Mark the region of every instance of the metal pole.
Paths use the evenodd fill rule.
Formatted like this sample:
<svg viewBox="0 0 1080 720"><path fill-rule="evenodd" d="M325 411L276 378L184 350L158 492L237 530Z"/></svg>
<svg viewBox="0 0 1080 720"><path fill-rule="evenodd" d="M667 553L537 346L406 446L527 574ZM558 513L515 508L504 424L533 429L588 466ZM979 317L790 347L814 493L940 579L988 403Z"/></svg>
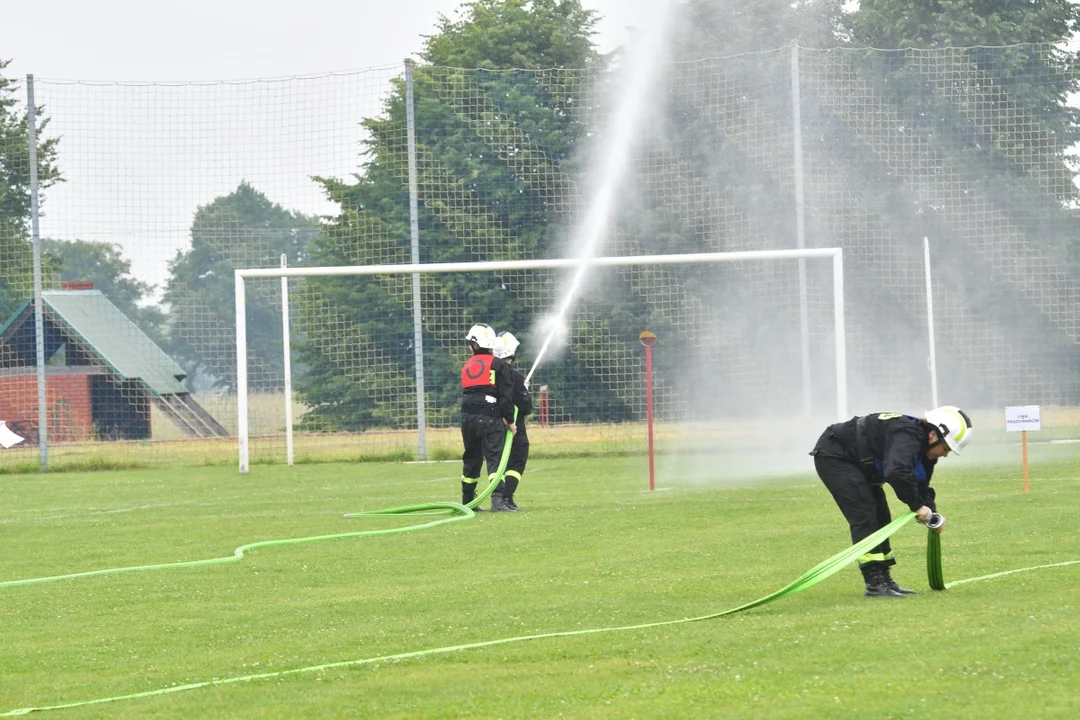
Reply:
<svg viewBox="0 0 1080 720"><path fill-rule="evenodd" d="M30 181L31 219L31 231L33 262L33 282L35 333L35 349L37 372L39 468L42 473L48 470L48 431L45 352L44 347L42 257L39 224L39 187L36 128L36 113L33 74L27 74L27 126Z"/></svg>
<svg viewBox="0 0 1080 720"><path fill-rule="evenodd" d="M843 257L841 249L836 249L833 259L834 315L835 350L836 358L837 416L839 420L846 420L848 415L847 361L846 354L846 340L843 268Z"/></svg>
<svg viewBox="0 0 1080 720"><path fill-rule="evenodd" d="M793 149L796 221L796 247L801 250L805 248L805 218L801 111L801 100L798 44L793 44L791 50L791 70L793 129ZM802 366L803 406L804 416L810 416L812 408L812 389L810 359L807 272L805 259L799 259L798 264L798 277L800 312L800 342Z"/></svg>
<svg viewBox="0 0 1080 720"><path fill-rule="evenodd" d="M410 223L412 258L413 264L420 264L418 213L418 186L415 131L413 64L411 59L405 59L406 85L407 141ZM418 460L426 461L426 421L421 284L420 273L414 273L412 277L413 299L414 352L418 438Z"/></svg>
<svg viewBox="0 0 1080 720"><path fill-rule="evenodd" d="M237 382L237 426L239 454L239 472L247 475L249 468L248 415L248 387L246 337L246 303L244 277L238 269L234 272L235 294L236 332Z"/></svg>
<svg viewBox="0 0 1080 720"><path fill-rule="evenodd" d="M287 463L290 467L294 465L294 446L291 369L291 344L289 298L288 277L282 277L281 282L284 376L286 444ZM283 269L288 267L287 256L284 252L281 256L281 265Z"/></svg>
<svg viewBox="0 0 1080 720"><path fill-rule="evenodd" d="M933 295L932 291L931 270L930 249L928 237L924 237L924 262L925 268L929 347L928 366L931 378L931 387L932 403L931 407L939 407L938 382L936 360L936 347L934 323Z"/></svg>

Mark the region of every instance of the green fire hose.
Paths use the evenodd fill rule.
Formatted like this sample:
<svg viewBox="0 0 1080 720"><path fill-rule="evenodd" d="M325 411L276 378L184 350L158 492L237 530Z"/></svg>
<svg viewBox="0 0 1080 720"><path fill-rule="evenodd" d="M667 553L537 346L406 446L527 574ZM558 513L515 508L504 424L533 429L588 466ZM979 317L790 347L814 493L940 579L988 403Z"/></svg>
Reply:
<svg viewBox="0 0 1080 720"><path fill-rule="evenodd" d="M39 711L71 708L168 694L201 688L324 670L440 654L490 646L550 638L642 629L709 620L745 611L803 591L825 580L892 535L915 517L915 513L908 512L866 538L820 563L789 584L770 594L736 607L702 616L634 625L536 634L405 652L392 655L330 663L276 672L216 679L124 695L43 706L20 708L0 713L0 717L17 716ZM218 564L241 560L246 550L335 539L412 531L474 517L474 508L489 497L505 473L513 437L508 431L497 471L483 491L467 505L450 502L440 502L410 505L370 512L349 514L345 517L379 517L423 513L449 516L421 524L399 528L257 542L240 546L228 557L174 563L117 568L2 582L0 588L11 587L76 578L136 571ZM927 567L931 587L937 591L946 588L942 579L940 536L931 529L928 536Z"/></svg>
<svg viewBox="0 0 1080 720"><path fill-rule="evenodd" d="M632 625L544 633L480 641L471 643L410 651L374 657L333 662L278 671L214 679L117 696L15 709L0 713L0 717L20 716L35 712L74 708L164 695L192 690L295 675L423 657L536 640L645 629L710 620L752 609L805 590L823 581L896 532L915 517L915 513L907 512L882 529L815 566L791 583L770 594L734 608L700 616ZM152 569L229 561L241 557L243 549L376 533L370 532L255 543L238 548L233 558L166 565L146 566L5 583L0 583L0 587L126 570ZM928 529L927 568L931 587L937 591L947 588L942 578L940 534ZM475 516L472 509L453 503L432 503L397 508L398 513L437 509L456 513L454 517L419 526L378 532L399 532ZM1080 564L1080 559L1046 565L1007 571L953 582L949 586L993 578L1031 570ZM499 471L473 505L490 495L505 469L506 452ZM357 514L355 516L374 516L392 514L392 510Z"/></svg>
<svg viewBox="0 0 1080 720"><path fill-rule="evenodd" d="M928 529L927 550L927 569L928 581L930 588L937 591L946 590L946 585L944 581L941 556L941 545L940 534L932 529Z"/></svg>
<svg viewBox="0 0 1080 720"><path fill-rule="evenodd" d="M449 515L439 519L398 528L362 531L305 537L260 541L239 546L228 556L206 559L169 563L111 568L18 580L0 581L0 589L86 577L121 574L131 572L202 566L237 562L244 558L246 552L265 548L330 540L409 532L433 527L475 517L473 509L489 497L503 477L508 463L513 434L507 431L501 458L496 474L490 478L487 486L467 505L451 502L437 502L417 504L366 512L345 514L345 518L399 516L406 515Z"/></svg>
<svg viewBox="0 0 1080 720"><path fill-rule="evenodd" d="M217 679L174 686L124 695L42 706L20 708L0 713L0 717L20 716L34 712L63 709L157 696L197 689L327 670L429 656L512 643L552 638L644 629L710 620L748 610L803 591L823 581L893 534L915 517L915 513L908 512L877 532L817 565L791 583L768 595L734 608L701 616L633 625L536 634L482 641L472 643L411 651L369 658L335 662L281 671ZM291 541L278 541L279 544L343 536L325 536ZM452 506L453 502L441 504L406 506L412 508L430 508L435 505ZM484 496L488 495L499 479L498 473L486 490ZM150 569L170 566L145 566L137 569ZM389 514L390 510L365 515ZM469 518L473 515L471 509L467 509ZM243 547L255 547L259 543ZM195 564L183 563L171 566Z"/></svg>

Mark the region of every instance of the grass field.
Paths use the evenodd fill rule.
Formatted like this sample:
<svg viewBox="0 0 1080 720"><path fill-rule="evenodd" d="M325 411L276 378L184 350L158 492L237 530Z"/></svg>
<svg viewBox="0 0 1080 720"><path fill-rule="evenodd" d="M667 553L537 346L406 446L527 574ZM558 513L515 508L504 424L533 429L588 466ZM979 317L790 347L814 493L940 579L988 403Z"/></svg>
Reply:
<svg viewBox="0 0 1080 720"><path fill-rule="evenodd" d="M143 571L0 588L0 713L409 652L534 634L618 627L701 616L731 608L772 592L847 545L846 527L827 493L810 473L748 482L728 477L722 457L715 460L711 482L660 476L660 490L649 494L644 457L542 458L533 461L517 496L524 513L489 515L412 533L332 540L260 549L236 563ZM1080 564L1036 570L964 584L938 594L925 587L925 531L910 523L893 540L901 562L894 576L921 592L906 600L864 600L854 567L800 594L733 616L698 622L517 642L408 659L330 668L43 713L64 718L903 718L1080 718ZM419 519L346 519L344 513L457 497L459 468L455 463L257 466L245 477L229 466L0 476L0 582L99 569L226 557L243 543L397 527ZM943 538L945 581L1080 559L1080 453L1074 444L1032 447L1032 493L1023 495L1018 464L943 463L935 483L949 526Z"/></svg>

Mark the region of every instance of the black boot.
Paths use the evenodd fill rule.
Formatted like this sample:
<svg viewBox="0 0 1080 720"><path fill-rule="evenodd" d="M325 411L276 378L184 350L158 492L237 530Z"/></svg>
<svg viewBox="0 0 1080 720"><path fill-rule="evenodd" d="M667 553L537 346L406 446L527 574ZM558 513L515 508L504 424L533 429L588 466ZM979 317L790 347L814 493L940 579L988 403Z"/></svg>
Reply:
<svg viewBox="0 0 1080 720"><path fill-rule="evenodd" d="M916 591L900 587L892 578L889 566L884 566L882 569L886 585L894 592L904 595L911 595L916 594Z"/></svg>
<svg viewBox="0 0 1080 720"><path fill-rule="evenodd" d="M894 590L888 585L886 580L887 574L887 568L879 564L875 563L870 565L860 567L864 577L866 587L864 597L874 597L903 598L907 596L902 593Z"/></svg>
<svg viewBox="0 0 1080 720"><path fill-rule="evenodd" d="M491 512L498 512L511 511L511 508L505 503L505 482L500 482L490 497L491 503Z"/></svg>
<svg viewBox="0 0 1080 720"><path fill-rule="evenodd" d="M506 487L503 496L504 503L509 510L516 511L520 510L514 499L514 494L519 484L519 479L511 476L505 480Z"/></svg>
<svg viewBox="0 0 1080 720"><path fill-rule="evenodd" d="M462 492L462 505L467 505L475 499L477 482L468 483L462 480L461 484ZM472 509L476 511L481 510L480 506Z"/></svg>

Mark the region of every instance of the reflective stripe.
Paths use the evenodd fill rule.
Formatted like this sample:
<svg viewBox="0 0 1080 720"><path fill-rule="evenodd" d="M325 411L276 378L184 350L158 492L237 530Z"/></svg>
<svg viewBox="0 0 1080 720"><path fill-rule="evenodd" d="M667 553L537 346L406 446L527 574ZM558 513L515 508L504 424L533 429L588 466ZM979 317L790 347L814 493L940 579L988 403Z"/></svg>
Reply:
<svg viewBox="0 0 1080 720"><path fill-rule="evenodd" d="M478 483L478 478L470 478L463 476L462 477L461 481L466 484L470 484L474 485Z"/></svg>
<svg viewBox="0 0 1080 720"><path fill-rule="evenodd" d="M956 434L954 439L957 445L961 445L968 429L967 424L964 420L962 415L958 411L948 408L944 408L943 411L950 414L956 418L960 429Z"/></svg>
<svg viewBox="0 0 1080 720"><path fill-rule="evenodd" d="M520 481L522 476L519 472L512 470L507 470L505 473L505 477L514 477Z"/></svg>
<svg viewBox="0 0 1080 720"><path fill-rule="evenodd" d="M887 553L869 553L859 556L858 563L861 565L873 562L884 562L890 560L894 560L894 554L891 552Z"/></svg>

